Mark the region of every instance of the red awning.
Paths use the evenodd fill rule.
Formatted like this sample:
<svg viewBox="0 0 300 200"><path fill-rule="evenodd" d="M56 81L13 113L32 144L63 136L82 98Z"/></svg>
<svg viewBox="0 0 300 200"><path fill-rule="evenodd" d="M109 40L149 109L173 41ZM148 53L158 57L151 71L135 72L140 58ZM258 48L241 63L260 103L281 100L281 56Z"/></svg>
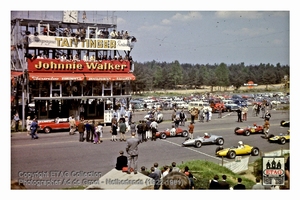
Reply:
<svg viewBox="0 0 300 200"><path fill-rule="evenodd" d="M133 74L129 73L85 73L85 78L86 76L87 81L120 81L131 80L135 80L135 76Z"/></svg>
<svg viewBox="0 0 300 200"><path fill-rule="evenodd" d="M77 81L83 81L85 76L87 81L120 81L131 80L135 80L135 76L133 74L129 73L84 73L86 74L80 73L29 73L29 80L49 81L66 81L70 80Z"/></svg>
<svg viewBox="0 0 300 200"><path fill-rule="evenodd" d="M23 72L17 71L11 71L11 80L14 78L19 76L23 74Z"/></svg>
<svg viewBox="0 0 300 200"><path fill-rule="evenodd" d="M84 77L82 73L29 73L29 80L49 81L67 81L71 80L76 81L83 81L84 79Z"/></svg>

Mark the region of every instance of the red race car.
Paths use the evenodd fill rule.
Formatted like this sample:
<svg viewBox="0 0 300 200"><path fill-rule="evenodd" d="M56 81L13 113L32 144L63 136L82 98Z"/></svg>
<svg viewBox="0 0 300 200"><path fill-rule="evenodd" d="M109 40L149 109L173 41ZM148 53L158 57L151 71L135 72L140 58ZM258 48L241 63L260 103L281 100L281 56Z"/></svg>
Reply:
<svg viewBox="0 0 300 200"><path fill-rule="evenodd" d="M70 130L70 127L69 122L67 118L60 118L62 119L57 118L56 119L49 121L48 120L46 121L38 122L39 129L37 130L42 130L43 132L48 133L52 132L54 130ZM80 122L76 120L75 122L76 126L76 130L79 123Z"/></svg>
<svg viewBox="0 0 300 200"><path fill-rule="evenodd" d="M166 131L157 132L156 134L156 138L166 139L168 137L179 136L186 137L188 136L188 132L187 130L183 130L183 129L179 127L177 128L173 131L169 129L165 130Z"/></svg>
<svg viewBox="0 0 300 200"><path fill-rule="evenodd" d="M238 135L242 135L249 136L250 134L259 133L263 134L264 132L263 126L258 125L257 126L255 122L253 125L254 126L249 126L245 128L236 127L234 130L234 133Z"/></svg>

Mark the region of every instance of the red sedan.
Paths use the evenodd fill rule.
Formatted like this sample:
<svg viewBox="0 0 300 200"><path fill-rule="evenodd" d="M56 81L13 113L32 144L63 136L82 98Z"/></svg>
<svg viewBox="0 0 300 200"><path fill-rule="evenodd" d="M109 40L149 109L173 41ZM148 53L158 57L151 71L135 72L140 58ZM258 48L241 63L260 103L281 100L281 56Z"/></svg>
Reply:
<svg viewBox="0 0 300 200"><path fill-rule="evenodd" d="M54 130L70 130L70 127L69 122L67 118L63 118L65 119L57 119L49 121L46 121L38 122L39 129L37 130L42 130L43 132L48 133L52 132ZM76 120L76 127L78 126L79 122L79 121Z"/></svg>

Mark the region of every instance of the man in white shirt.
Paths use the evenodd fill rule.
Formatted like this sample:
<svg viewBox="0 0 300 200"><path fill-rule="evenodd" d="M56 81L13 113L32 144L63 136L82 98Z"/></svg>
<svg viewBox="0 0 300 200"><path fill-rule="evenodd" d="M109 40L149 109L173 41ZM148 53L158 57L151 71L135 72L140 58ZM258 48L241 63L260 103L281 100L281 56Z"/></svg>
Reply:
<svg viewBox="0 0 300 200"><path fill-rule="evenodd" d="M156 134L158 126L158 123L153 119L151 120L153 120L150 125L150 127L152 131L152 136L151 140L154 141L152 140L156 141Z"/></svg>

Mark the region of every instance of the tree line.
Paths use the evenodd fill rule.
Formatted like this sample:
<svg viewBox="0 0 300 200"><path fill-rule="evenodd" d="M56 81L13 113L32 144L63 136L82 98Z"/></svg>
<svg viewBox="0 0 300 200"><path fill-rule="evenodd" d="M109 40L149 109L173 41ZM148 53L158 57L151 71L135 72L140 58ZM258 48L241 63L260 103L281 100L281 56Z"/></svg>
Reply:
<svg viewBox="0 0 300 200"><path fill-rule="evenodd" d="M202 64L181 64L176 60L171 63L153 61L144 63L134 62L134 74L137 79L131 83L132 91L135 92L149 91L167 89L175 89L184 88L189 89L200 88L203 86L217 87L215 86L225 87L234 86L235 89L238 89L249 81L253 81L253 83L260 85L267 85L284 83L289 76L290 68L288 65L280 65L280 63L276 64L276 66L269 64L249 65L247 66L243 63L227 65L223 63L213 65L209 64L204 65Z"/></svg>

